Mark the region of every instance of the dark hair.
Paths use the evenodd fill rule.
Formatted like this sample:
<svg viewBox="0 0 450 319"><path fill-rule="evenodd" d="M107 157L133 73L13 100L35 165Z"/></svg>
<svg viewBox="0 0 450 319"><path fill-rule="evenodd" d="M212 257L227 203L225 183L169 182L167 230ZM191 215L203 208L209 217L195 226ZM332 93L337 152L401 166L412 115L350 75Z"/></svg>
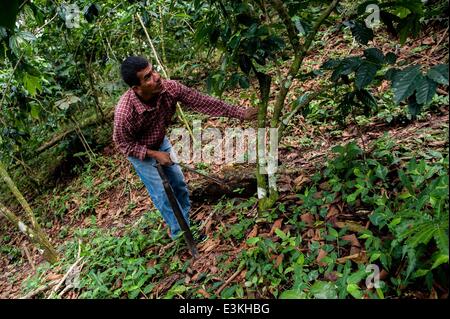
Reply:
<svg viewBox="0 0 450 319"><path fill-rule="evenodd" d="M122 63L120 68L122 79L131 87L135 85L140 85L140 81L138 77L137 78L137 73L148 66L149 64L148 60L142 57L138 56L128 56Z"/></svg>

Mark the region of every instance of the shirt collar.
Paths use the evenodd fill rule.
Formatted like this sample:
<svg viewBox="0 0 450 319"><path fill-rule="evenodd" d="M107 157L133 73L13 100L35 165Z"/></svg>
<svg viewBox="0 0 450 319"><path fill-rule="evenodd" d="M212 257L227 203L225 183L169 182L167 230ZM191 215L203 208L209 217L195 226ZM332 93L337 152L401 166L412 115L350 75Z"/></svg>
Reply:
<svg viewBox="0 0 450 319"><path fill-rule="evenodd" d="M159 98L162 94L166 92L166 87L164 79L162 82L162 89L157 98L154 106L151 106L142 102L138 97L132 88L129 89L128 92L132 104L138 113L141 114L146 111L150 111L155 109L156 107L156 103L158 103Z"/></svg>

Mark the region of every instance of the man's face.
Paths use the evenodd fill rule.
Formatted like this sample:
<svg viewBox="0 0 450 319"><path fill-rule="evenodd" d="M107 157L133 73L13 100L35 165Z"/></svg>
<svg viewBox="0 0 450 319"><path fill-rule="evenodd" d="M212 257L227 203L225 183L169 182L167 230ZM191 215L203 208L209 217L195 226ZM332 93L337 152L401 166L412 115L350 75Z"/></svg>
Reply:
<svg viewBox="0 0 450 319"><path fill-rule="evenodd" d="M138 72L137 71L137 76L140 81L140 85L133 86L134 92L138 94L143 100L148 100L160 93L162 90L162 86L161 77L159 73L154 70L152 65L150 63L147 67Z"/></svg>

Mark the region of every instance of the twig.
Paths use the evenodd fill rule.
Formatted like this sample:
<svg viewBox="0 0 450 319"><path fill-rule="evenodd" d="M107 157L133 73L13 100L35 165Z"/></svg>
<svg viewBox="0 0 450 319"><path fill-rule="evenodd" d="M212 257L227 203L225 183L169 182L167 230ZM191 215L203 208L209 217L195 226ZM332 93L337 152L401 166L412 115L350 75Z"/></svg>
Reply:
<svg viewBox="0 0 450 319"><path fill-rule="evenodd" d="M68 291L73 288L75 287L71 284L70 284L64 288L59 294L58 297L60 298Z"/></svg>
<svg viewBox="0 0 450 319"><path fill-rule="evenodd" d="M25 243L24 242L23 247L24 251L28 261L31 266L33 270L34 273L36 271L34 263L32 259L29 251L28 248L27 248Z"/></svg>
<svg viewBox="0 0 450 319"><path fill-rule="evenodd" d="M49 299L52 295L53 293L57 293L61 286L73 270L83 258L84 257L80 257L80 258L76 260L76 261L69 269L63 277L52 291L52 292L48 298L46 299Z"/></svg>
<svg viewBox="0 0 450 319"><path fill-rule="evenodd" d="M57 284L58 280L55 280L38 288L33 291L30 292L24 296L19 299L29 299L40 293L45 291Z"/></svg>
<svg viewBox="0 0 450 319"><path fill-rule="evenodd" d="M427 56L430 57L432 53L433 53L443 40L445 37L446 39L446 35L448 31L449 27L447 27L442 37L438 40L437 44L433 47Z"/></svg>
<svg viewBox="0 0 450 319"><path fill-rule="evenodd" d="M82 242L80 238L78 241L79 246L78 244L78 248L77 259L80 259L81 249L81 244Z"/></svg>
<svg viewBox="0 0 450 319"><path fill-rule="evenodd" d="M360 253L356 253L356 254L351 255L340 258L339 258L335 261L338 263L344 263L348 260L354 259L359 257L360 255Z"/></svg>
<svg viewBox="0 0 450 319"><path fill-rule="evenodd" d="M240 274L243 269L243 265L245 264L241 264L238 268L236 272L230 277L229 277L223 285L216 291L216 295L220 295L220 294L225 287Z"/></svg>

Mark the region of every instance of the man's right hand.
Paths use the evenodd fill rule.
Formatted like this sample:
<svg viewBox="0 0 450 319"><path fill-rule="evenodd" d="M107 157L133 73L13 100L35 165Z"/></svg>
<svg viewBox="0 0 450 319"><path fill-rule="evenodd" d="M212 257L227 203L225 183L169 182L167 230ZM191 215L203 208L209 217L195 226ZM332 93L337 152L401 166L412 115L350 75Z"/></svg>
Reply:
<svg viewBox="0 0 450 319"><path fill-rule="evenodd" d="M170 157L170 153L166 152L156 151L151 150L147 150L147 156L150 157L154 158L157 161L162 165L164 166L168 166L173 164L171 159Z"/></svg>

